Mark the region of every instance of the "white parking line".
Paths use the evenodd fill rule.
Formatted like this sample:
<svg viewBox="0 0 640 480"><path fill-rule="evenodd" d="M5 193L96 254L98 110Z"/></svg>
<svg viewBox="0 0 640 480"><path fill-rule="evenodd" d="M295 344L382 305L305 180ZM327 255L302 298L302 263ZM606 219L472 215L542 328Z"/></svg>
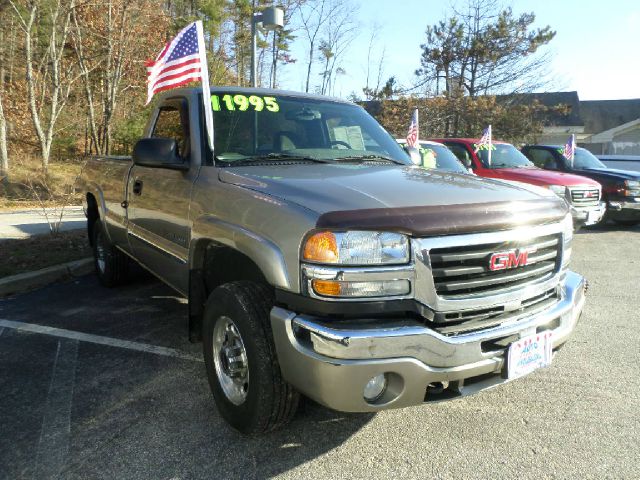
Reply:
<svg viewBox="0 0 640 480"><path fill-rule="evenodd" d="M108 337L90 334L52 327L40 325L0 319L0 327L27 332L46 335L113 347L172 357L191 361L204 362L200 356L195 356L185 352L175 349Z"/></svg>
<svg viewBox="0 0 640 480"><path fill-rule="evenodd" d="M58 478L68 459L72 399L75 381L76 365L79 341L62 338L58 342L51 380L48 392L36 457L34 478Z"/></svg>

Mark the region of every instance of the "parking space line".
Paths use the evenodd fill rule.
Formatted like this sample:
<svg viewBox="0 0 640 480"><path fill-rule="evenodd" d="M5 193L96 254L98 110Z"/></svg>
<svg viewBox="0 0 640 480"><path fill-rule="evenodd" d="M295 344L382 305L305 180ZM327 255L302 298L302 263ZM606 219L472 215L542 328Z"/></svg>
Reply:
<svg viewBox="0 0 640 480"><path fill-rule="evenodd" d="M113 347L120 348L170 357L199 362L203 362L203 358L175 349L108 337L90 334L69 330L35 324L0 319L0 327L27 332L46 335Z"/></svg>
<svg viewBox="0 0 640 480"><path fill-rule="evenodd" d="M58 342L51 380L48 392L36 457L34 478L58 478L67 460L69 445L72 400L75 380L78 347L79 341L62 338Z"/></svg>

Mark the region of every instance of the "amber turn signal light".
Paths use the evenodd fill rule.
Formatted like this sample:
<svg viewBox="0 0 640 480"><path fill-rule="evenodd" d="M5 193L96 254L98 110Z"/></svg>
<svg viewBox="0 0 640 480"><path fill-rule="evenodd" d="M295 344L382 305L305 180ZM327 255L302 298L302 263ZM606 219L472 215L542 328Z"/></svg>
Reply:
<svg viewBox="0 0 640 480"><path fill-rule="evenodd" d="M312 281L312 286L316 294L326 296L341 296L341 286L340 282L336 281L328 280L318 280L316 279Z"/></svg>
<svg viewBox="0 0 640 480"><path fill-rule="evenodd" d="M317 233L308 238L303 249L303 256L304 260L322 263L337 263L339 256L337 243L335 235L331 232L325 232L327 231Z"/></svg>

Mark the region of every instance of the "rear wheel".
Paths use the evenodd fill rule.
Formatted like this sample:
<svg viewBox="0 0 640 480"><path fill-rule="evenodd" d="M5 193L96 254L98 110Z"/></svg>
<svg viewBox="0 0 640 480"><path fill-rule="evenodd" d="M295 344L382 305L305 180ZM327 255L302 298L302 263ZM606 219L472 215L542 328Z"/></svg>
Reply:
<svg viewBox="0 0 640 480"><path fill-rule="evenodd" d="M100 220L96 220L93 229L93 242L94 265L100 284L106 287L113 287L123 283L127 276L129 260L126 255L111 244L107 236L103 225Z"/></svg>
<svg viewBox="0 0 640 480"><path fill-rule="evenodd" d="M209 383L216 403L221 415L231 426L245 434L257 434L273 430L287 423L295 414L300 396L294 388L283 380L277 358L270 323L269 313L273 303L273 295L269 287L251 282L240 281L222 285L212 292L206 304L203 321L203 351Z"/></svg>

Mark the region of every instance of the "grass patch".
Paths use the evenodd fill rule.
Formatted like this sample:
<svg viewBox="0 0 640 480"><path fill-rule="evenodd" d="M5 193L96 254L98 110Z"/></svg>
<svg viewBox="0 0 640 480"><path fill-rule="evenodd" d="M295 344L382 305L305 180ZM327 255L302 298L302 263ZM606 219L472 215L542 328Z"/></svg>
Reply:
<svg viewBox="0 0 640 480"><path fill-rule="evenodd" d="M70 159L50 162L48 172L44 174L39 158L25 156L22 160L11 164L11 169L7 178L0 178L0 210L27 209L49 207L59 207L63 205L80 205L82 201L82 192L77 184L77 179L85 163L83 159Z"/></svg>
<svg viewBox="0 0 640 480"><path fill-rule="evenodd" d="M88 257L92 255L85 230L62 232L55 235L40 235L26 239L14 240L0 240L0 278L36 270Z"/></svg>

